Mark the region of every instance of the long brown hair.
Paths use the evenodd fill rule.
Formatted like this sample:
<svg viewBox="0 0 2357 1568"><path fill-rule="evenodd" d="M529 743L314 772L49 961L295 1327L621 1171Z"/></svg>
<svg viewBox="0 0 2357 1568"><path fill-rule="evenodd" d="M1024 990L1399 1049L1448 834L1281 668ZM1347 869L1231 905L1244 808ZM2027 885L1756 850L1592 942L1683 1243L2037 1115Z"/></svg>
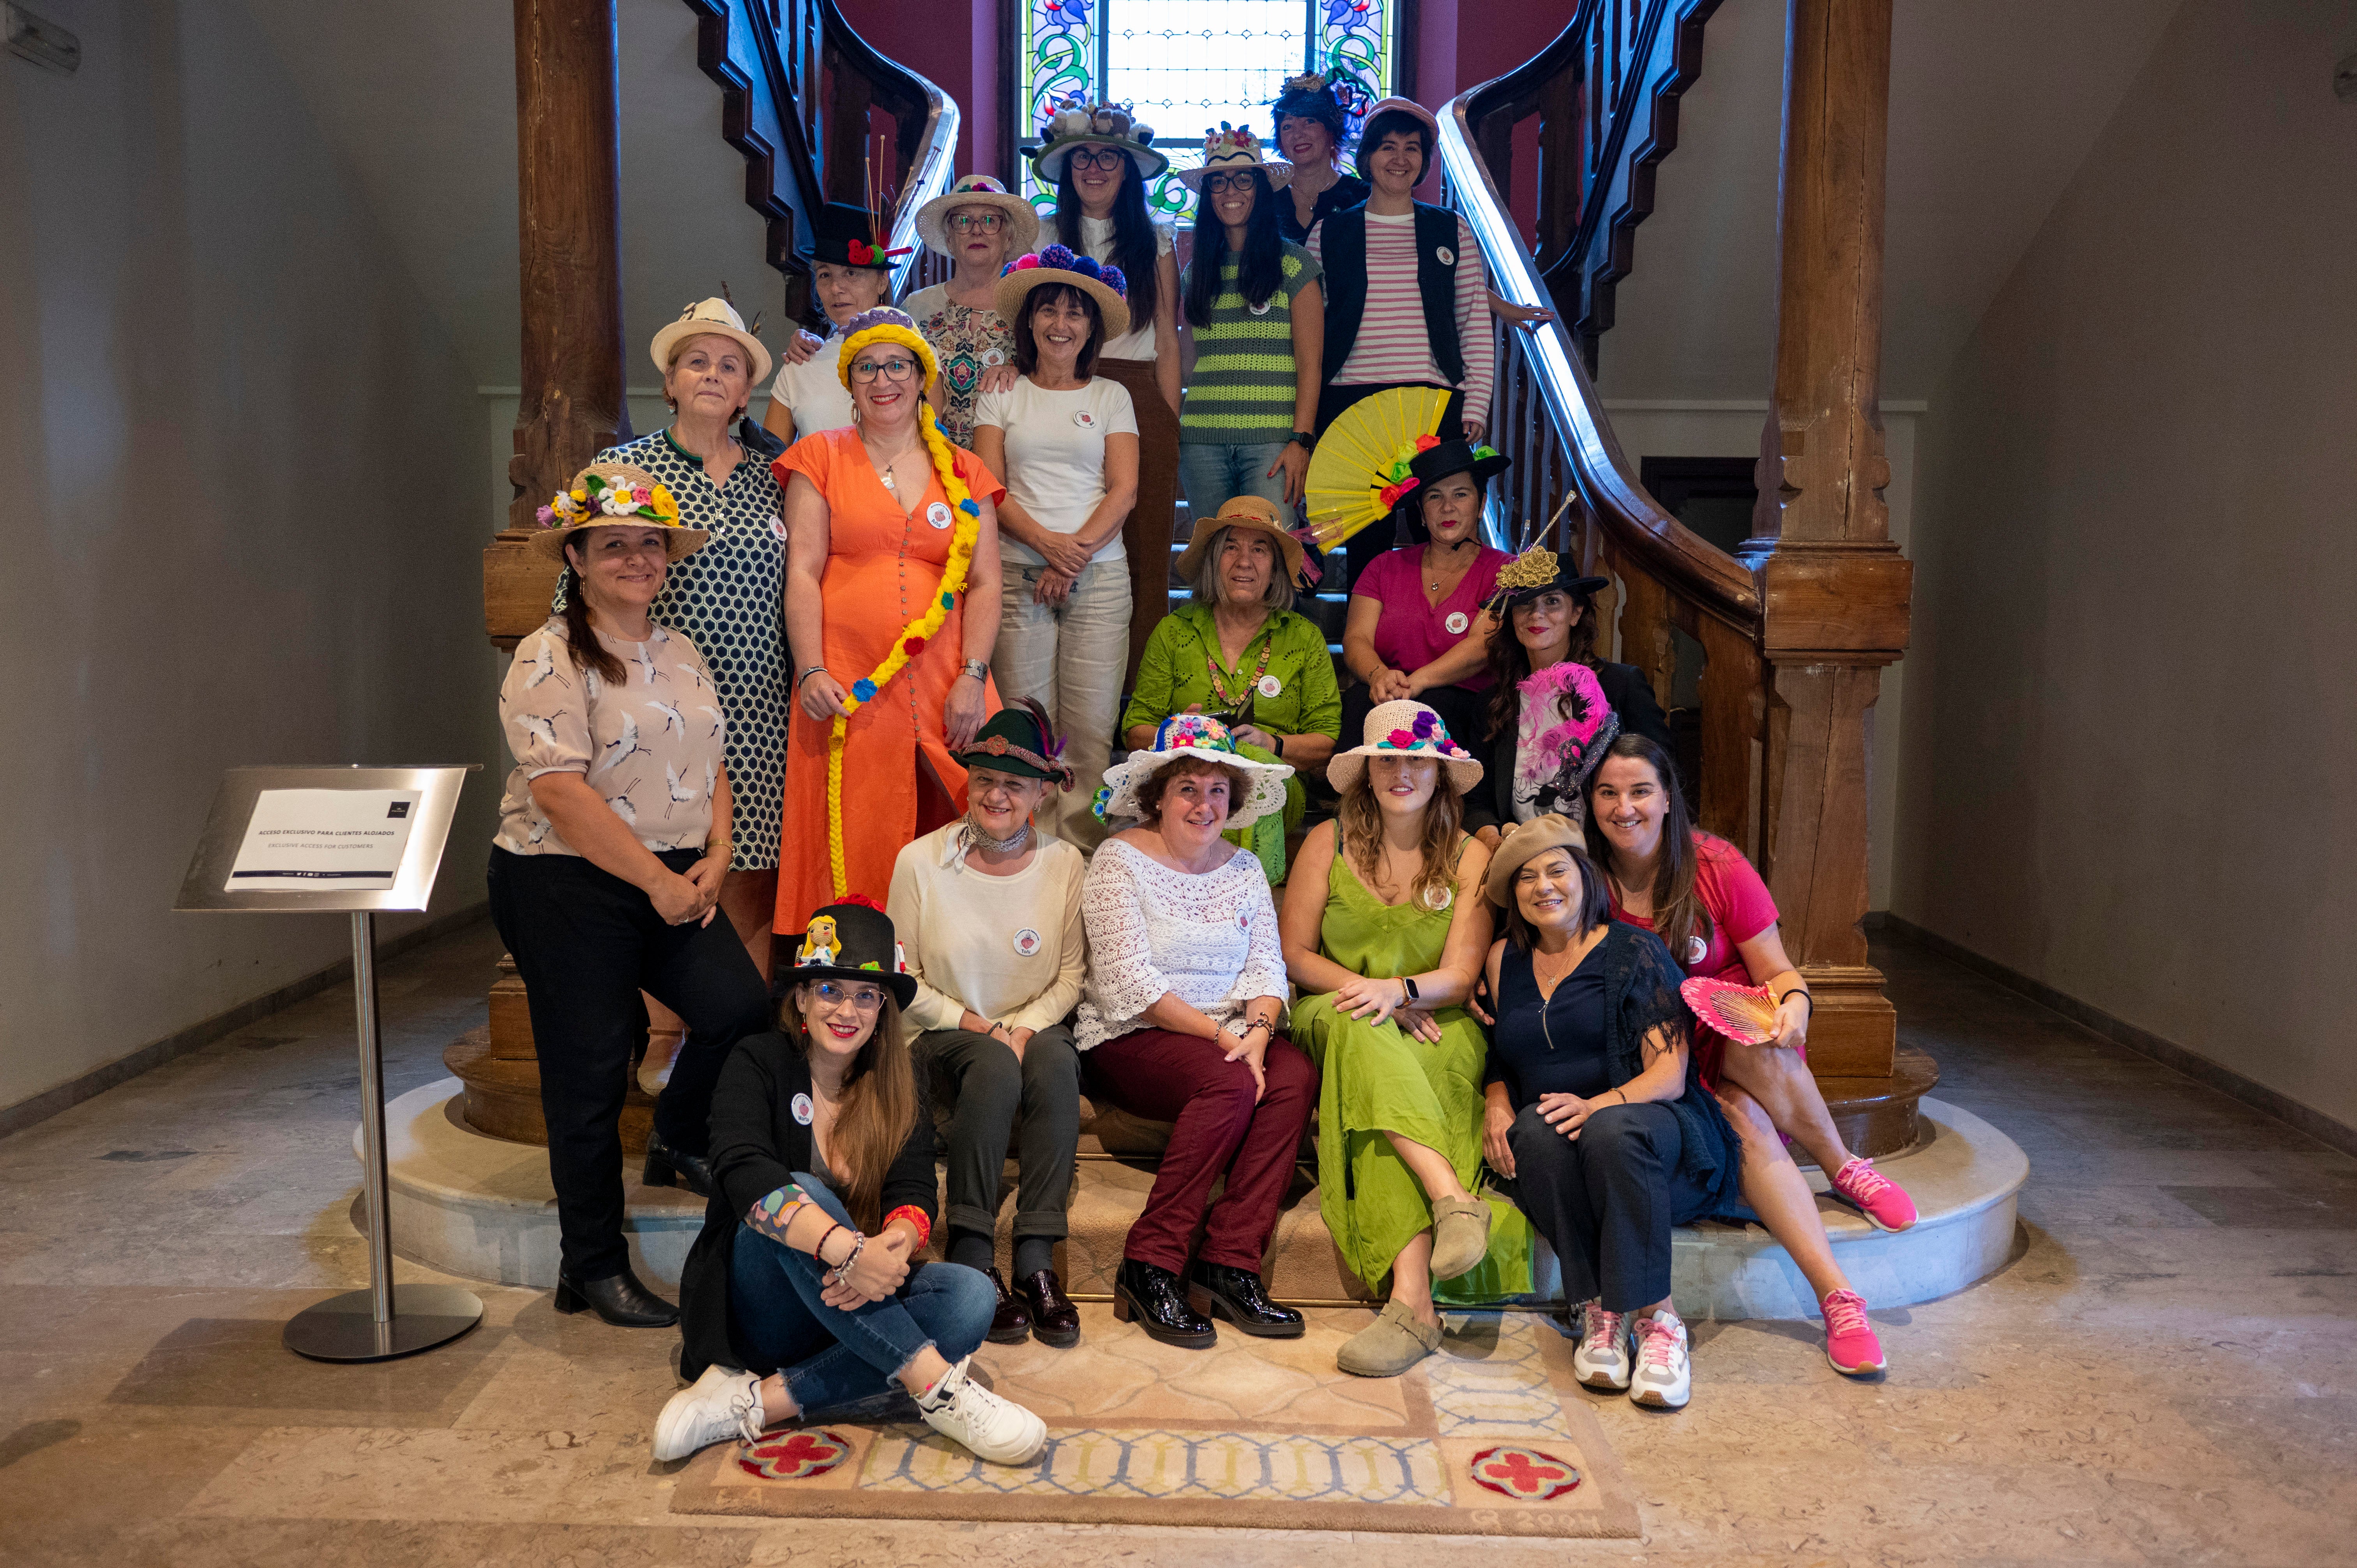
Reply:
<svg viewBox="0 0 2357 1568"><path fill-rule="evenodd" d="M1408 891L1408 902L1428 909L1441 907L1428 902L1434 888L1454 889L1462 828L1462 800L1446 767L1435 760L1437 774L1434 789L1423 811L1420 865ZM1371 761L1340 800L1338 816L1339 847L1370 891L1377 890L1383 839L1381 808L1373 793Z"/></svg>
<svg viewBox="0 0 2357 1568"><path fill-rule="evenodd" d="M564 611L567 642L576 667L594 673L611 687L628 683L621 660L606 649L593 631L583 583L586 570L586 542L579 538L587 530L576 531L575 537L565 542L565 557L572 575ZM576 561L574 552L576 542L585 542L584 556Z"/></svg>
<svg viewBox="0 0 2357 1568"><path fill-rule="evenodd" d="M1696 891L1697 857L1694 825L1671 757L1657 743L1642 736L1624 733L1611 743L1585 785L1586 832L1590 858L1609 872L1613 848L1602 833L1594 796L1603 766L1617 757L1641 761L1652 769L1664 799L1664 814L1652 893L1651 926L1682 968L1685 964L1689 939L1698 937L1706 946L1712 938L1713 922Z"/></svg>
<svg viewBox="0 0 2357 1568"><path fill-rule="evenodd" d="M1494 681L1486 714L1485 737L1495 739L1518 719L1518 685L1532 674L1528 652L1515 634L1511 603L1487 636L1488 668ZM1590 595L1572 593L1567 594L1581 613L1569 630L1565 659L1598 670L1601 663L1595 654L1596 618ZM1558 700L1557 721L1570 718L1571 692L1567 686Z"/></svg>
<svg viewBox="0 0 2357 1568"><path fill-rule="evenodd" d="M899 1007L889 990L879 985L885 995L874 1028L846 1072L832 1141L840 1162L835 1174L850 1187L844 1197L853 1219L862 1230L872 1234L880 1228L882 1182L912 1131L919 1110L914 1072ZM809 1062L813 1049L805 1026L802 1000L806 984L791 988L779 1007L780 1029Z"/></svg>

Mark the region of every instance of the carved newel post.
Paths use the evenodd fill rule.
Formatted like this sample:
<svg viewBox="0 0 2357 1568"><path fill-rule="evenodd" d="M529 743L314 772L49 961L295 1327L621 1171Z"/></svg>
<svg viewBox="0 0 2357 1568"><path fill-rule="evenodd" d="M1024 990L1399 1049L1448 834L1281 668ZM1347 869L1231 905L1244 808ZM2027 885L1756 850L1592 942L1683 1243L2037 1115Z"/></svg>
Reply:
<svg viewBox="0 0 2357 1568"><path fill-rule="evenodd" d="M1859 924L1867 908L1867 749L1881 668L1900 659L1907 643L1912 567L1889 539L1884 492L1889 475L1878 403L1891 0L1790 0L1781 173L1778 328L1772 402L1762 436L1754 533L1741 555L1760 584L1768 693L1761 867L1781 911L1783 940L1816 994L1809 1057L1818 1076L1880 1077L1892 1071L1896 1023Z"/></svg>

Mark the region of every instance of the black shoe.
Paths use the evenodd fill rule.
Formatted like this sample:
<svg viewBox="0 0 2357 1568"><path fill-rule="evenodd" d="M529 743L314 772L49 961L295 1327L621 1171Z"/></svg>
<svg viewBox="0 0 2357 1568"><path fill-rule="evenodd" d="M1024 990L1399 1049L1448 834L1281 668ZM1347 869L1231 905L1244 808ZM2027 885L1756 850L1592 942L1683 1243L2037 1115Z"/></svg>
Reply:
<svg viewBox="0 0 2357 1568"><path fill-rule="evenodd" d="M1301 1313L1276 1305L1266 1295L1265 1285L1256 1272L1198 1261L1191 1265L1189 1280L1190 1304L1198 1292L1206 1299L1205 1311L1211 1316L1226 1319L1249 1335L1268 1337L1301 1337L1307 1329Z"/></svg>
<svg viewBox="0 0 2357 1568"><path fill-rule="evenodd" d="M1216 1329L1211 1321L1195 1314L1177 1273L1139 1261L1125 1259L1116 1273L1114 1314L1117 1322L1137 1321L1152 1339L1188 1348L1207 1348L1216 1344Z"/></svg>
<svg viewBox="0 0 2357 1568"><path fill-rule="evenodd" d="M561 1274L553 1303L557 1313L571 1315L592 1309L608 1325L629 1327L667 1327L679 1321L679 1308L647 1290L627 1265L617 1274L582 1283Z"/></svg>
<svg viewBox="0 0 2357 1568"><path fill-rule="evenodd" d="M1080 1321L1076 1307L1063 1293L1058 1275L1051 1270L1039 1270L1020 1283L1029 1309L1033 1334L1042 1343L1053 1348L1069 1348L1080 1339Z"/></svg>
<svg viewBox="0 0 2357 1568"><path fill-rule="evenodd" d="M643 1185L651 1187L667 1187L674 1185L674 1179L700 1197L710 1197L714 1188L708 1160L704 1156L686 1154L670 1147L657 1133L650 1132L642 1176Z"/></svg>
<svg viewBox="0 0 2357 1568"><path fill-rule="evenodd" d="M1019 1344L1030 1337L1032 1319L1026 1303L1008 1291L995 1265L985 1272L996 1294L996 1303L987 1338L989 1342L1002 1344Z"/></svg>

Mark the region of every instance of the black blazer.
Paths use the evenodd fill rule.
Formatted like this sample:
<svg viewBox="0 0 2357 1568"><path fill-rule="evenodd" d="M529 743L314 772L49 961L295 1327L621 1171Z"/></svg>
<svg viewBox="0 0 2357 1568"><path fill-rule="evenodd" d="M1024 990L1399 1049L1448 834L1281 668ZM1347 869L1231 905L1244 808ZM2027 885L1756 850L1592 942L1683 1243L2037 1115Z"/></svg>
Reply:
<svg viewBox="0 0 2357 1568"><path fill-rule="evenodd" d="M1601 661L1593 667L1609 705L1618 718L1621 733L1642 735L1669 752L1672 748L1666 720L1650 684L1636 666ZM1501 828L1514 822L1512 783L1519 753L1518 725L1510 722L1494 739L1493 756L1481 786L1466 798L1464 825L1469 832L1486 825Z"/></svg>
<svg viewBox="0 0 2357 1568"><path fill-rule="evenodd" d="M813 1130L791 1115L793 1100L812 1090L808 1065L793 1044L774 1031L741 1039L722 1069L712 1101L710 1155L715 1185L704 1226L683 1266L681 1293L682 1375L692 1380L714 1362L766 1374L779 1369L749 1353L735 1337L727 1306L735 1234L745 1215L763 1197L791 1179L792 1173L813 1169ZM939 1218L933 1127L920 1076L916 1122L882 1182L881 1208L886 1213L908 1204L916 1207L931 1221Z"/></svg>

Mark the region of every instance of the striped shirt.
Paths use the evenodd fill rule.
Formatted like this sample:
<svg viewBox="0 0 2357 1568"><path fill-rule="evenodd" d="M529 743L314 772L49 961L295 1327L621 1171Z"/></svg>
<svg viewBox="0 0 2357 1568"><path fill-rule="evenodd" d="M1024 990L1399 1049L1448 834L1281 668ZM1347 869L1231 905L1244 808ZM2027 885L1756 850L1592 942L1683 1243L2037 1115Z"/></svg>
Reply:
<svg viewBox="0 0 2357 1568"><path fill-rule="evenodd" d="M1292 304L1303 288L1320 278L1321 267L1306 250L1283 241L1282 284L1256 314L1249 307L1237 283L1238 263L1232 252L1222 258L1220 289L1212 300L1208 325L1192 328L1197 355L1180 413L1180 444L1273 445L1288 441L1294 430L1297 369L1292 343Z"/></svg>
<svg viewBox="0 0 2357 1568"><path fill-rule="evenodd" d="M1414 214L1380 215L1366 212L1367 296L1359 333L1333 384L1389 384L1413 382L1448 385L1432 352L1418 286ZM1487 273L1468 224L1458 219L1455 312L1465 370L1463 417L1486 423L1494 368L1495 341L1489 315ZM1313 256L1321 254L1323 223L1309 235L1308 249Z"/></svg>

